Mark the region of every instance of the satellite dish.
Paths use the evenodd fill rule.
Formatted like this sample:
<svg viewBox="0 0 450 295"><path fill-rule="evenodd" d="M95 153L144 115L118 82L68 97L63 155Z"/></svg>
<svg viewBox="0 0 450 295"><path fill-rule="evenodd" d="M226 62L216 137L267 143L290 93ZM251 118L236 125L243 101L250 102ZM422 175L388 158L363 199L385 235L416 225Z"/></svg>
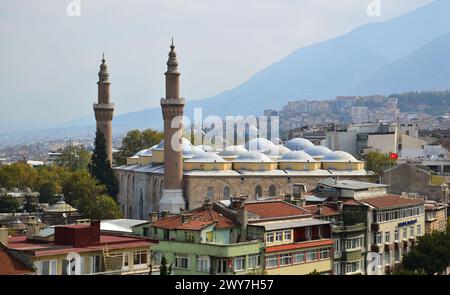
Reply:
<svg viewBox="0 0 450 295"><path fill-rule="evenodd" d="M64 213L61 215L65 218L67 218L67 214L65 213Z"/></svg>

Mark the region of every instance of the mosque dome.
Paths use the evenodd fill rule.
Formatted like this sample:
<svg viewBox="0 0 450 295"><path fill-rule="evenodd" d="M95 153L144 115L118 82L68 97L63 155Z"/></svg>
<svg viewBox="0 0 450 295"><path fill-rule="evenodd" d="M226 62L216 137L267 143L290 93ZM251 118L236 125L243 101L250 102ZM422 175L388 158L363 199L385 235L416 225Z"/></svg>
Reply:
<svg viewBox="0 0 450 295"><path fill-rule="evenodd" d="M136 153L133 157L139 157L145 154L146 152L147 154L148 149L143 149L145 150L142 150Z"/></svg>
<svg viewBox="0 0 450 295"><path fill-rule="evenodd" d="M269 150L263 152L267 155L273 157L282 156L286 154L291 152L292 151L288 148L282 145L274 145L270 147Z"/></svg>
<svg viewBox="0 0 450 295"><path fill-rule="evenodd" d="M279 162L316 162L310 155L303 151L292 151L283 155Z"/></svg>
<svg viewBox="0 0 450 295"><path fill-rule="evenodd" d="M323 157L332 152L333 151L328 148L323 146L312 146L314 147L310 147L305 150L306 153L313 157Z"/></svg>
<svg viewBox="0 0 450 295"><path fill-rule="evenodd" d="M265 152L270 150L274 145L272 142L267 139L263 138L254 138L250 140L245 144L245 148L250 151L254 151Z"/></svg>
<svg viewBox="0 0 450 295"><path fill-rule="evenodd" d="M221 163L226 162L224 159L215 153L213 152L194 152L194 153L193 157L188 160L185 161L188 162L195 162L214 163L214 162Z"/></svg>
<svg viewBox="0 0 450 295"><path fill-rule="evenodd" d="M346 152L342 151L337 151L327 154L323 159L323 161L340 162L358 162L352 155Z"/></svg>
<svg viewBox="0 0 450 295"><path fill-rule="evenodd" d="M302 138L294 138L286 142L285 146L291 150L293 151L297 151L304 150L306 149L314 146L314 144L310 141L306 139Z"/></svg>
<svg viewBox="0 0 450 295"><path fill-rule="evenodd" d="M182 139L182 143L183 151L190 149L192 150L192 146L191 142L187 139L183 137ZM164 140L160 140L162 141L156 146L155 150L164 150Z"/></svg>
<svg viewBox="0 0 450 295"><path fill-rule="evenodd" d="M227 146L217 154L220 156L227 157L239 156L239 155L248 151L243 145L234 145L230 146Z"/></svg>
<svg viewBox="0 0 450 295"><path fill-rule="evenodd" d="M250 151L242 153L236 158L235 162L266 162L268 163L273 162L268 156L260 152L254 151Z"/></svg>

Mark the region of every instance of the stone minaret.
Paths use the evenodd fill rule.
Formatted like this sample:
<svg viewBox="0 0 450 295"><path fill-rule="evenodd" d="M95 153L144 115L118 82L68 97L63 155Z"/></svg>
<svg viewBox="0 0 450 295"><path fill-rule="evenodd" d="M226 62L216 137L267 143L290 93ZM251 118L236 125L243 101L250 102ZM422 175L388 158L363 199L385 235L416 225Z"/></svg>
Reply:
<svg viewBox="0 0 450 295"><path fill-rule="evenodd" d="M160 201L159 208L160 211L167 211L174 214L180 213L180 209L184 209L186 205L183 195L183 153L180 147L182 138L183 127L181 121L175 122L183 115L185 102L184 98L180 98L178 62L172 39L172 43L167 64L169 70L165 73L166 79L166 98L161 98L161 104L164 123L164 186L163 195Z"/></svg>
<svg viewBox="0 0 450 295"><path fill-rule="evenodd" d="M112 165L112 123L114 108L114 104L110 102L110 85L108 67L105 61L104 55L103 54L102 63L100 66L99 78L98 85L98 103L94 105L94 109L96 121L96 126L97 130L103 133L105 138L107 150L108 158Z"/></svg>

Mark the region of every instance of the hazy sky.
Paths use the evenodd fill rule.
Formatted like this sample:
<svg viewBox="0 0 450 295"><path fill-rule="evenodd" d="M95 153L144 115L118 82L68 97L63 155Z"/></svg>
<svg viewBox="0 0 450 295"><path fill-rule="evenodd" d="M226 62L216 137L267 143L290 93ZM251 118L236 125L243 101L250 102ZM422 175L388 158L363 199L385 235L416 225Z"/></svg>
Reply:
<svg viewBox="0 0 450 295"><path fill-rule="evenodd" d="M81 0L81 16L68 17L66 7L73 0L0 0L0 132L18 126L31 126L36 127L68 121L83 116L93 116L92 104L96 99L96 90L101 53L105 52L110 71L112 86L112 98L116 105L116 114L129 112L157 106L164 93L164 73L170 39L174 35L180 62L182 95L188 100L206 98L239 85L258 71L279 60L298 48L343 34L365 23L386 20L405 13L430 2L430 0L381 0L381 17L369 17L366 11L367 5L375 0L126 0Z"/></svg>

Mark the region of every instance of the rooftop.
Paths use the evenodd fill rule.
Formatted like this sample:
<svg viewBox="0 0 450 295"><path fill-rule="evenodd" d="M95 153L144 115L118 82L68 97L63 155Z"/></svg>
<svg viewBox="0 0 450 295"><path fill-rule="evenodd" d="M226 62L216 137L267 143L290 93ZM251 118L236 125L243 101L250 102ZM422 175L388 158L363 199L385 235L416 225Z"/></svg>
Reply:
<svg viewBox="0 0 450 295"><path fill-rule="evenodd" d="M423 204L426 202L422 199L409 198L396 195L389 194L380 197L370 198L362 200L359 202L364 203L379 209L384 209L400 207L405 207L418 205Z"/></svg>
<svg viewBox="0 0 450 295"><path fill-rule="evenodd" d="M317 225L327 225L331 223L329 222L318 219L301 219L303 220L281 221L270 221L254 223L250 224L253 226L261 226L265 228L265 231L270 231L284 229L296 228L312 226Z"/></svg>
<svg viewBox="0 0 450 295"><path fill-rule="evenodd" d="M160 228L176 230L188 230L199 231L208 226L215 224L217 228L230 228L238 226L236 222L217 211L212 207L214 207L211 203L211 210L204 207L200 207L186 212L186 214L191 214L183 223L183 216L181 215L171 216L163 219L159 219L153 223L153 226Z"/></svg>
<svg viewBox="0 0 450 295"><path fill-rule="evenodd" d="M132 229L133 227L149 223L149 221L144 220L122 219L115 219L111 220L102 220L100 226L100 230L102 231L119 232L128 233L132 233Z"/></svg>
<svg viewBox="0 0 450 295"><path fill-rule="evenodd" d="M256 215L261 219L270 219L291 217L302 216L302 217L310 215L310 212L306 210L289 203L282 201L276 200L274 201L267 201L251 202L245 203L245 208L250 212Z"/></svg>
<svg viewBox="0 0 450 295"><path fill-rule="evenodd" d="M9 251L7 247L0 243L0 275L21 275L32 274L36 271L32 267L27 265L23 262L17 258Z"/></svg>
<svg viewBox="0 0 450 295"><path fill-rule="evenodd" d="M374 183L364 182L352 180L339 180L337 181L335 180L326 179L319 182L319 183L323 185L335 188L343 189L358 190L364 190L372 188L376 188L387 187L387 185Z"/></svg>
<svg viewBox="0 0 450 295"><path fill-rule="evenodd" d="M315 215L326 216L331 216L340 215L341 213L341 212L333 208L329 205L325 204L322 204L322 214L319 214L319 205L312 205L304 206L303 208L309 211L313 214Z"/></svg>

